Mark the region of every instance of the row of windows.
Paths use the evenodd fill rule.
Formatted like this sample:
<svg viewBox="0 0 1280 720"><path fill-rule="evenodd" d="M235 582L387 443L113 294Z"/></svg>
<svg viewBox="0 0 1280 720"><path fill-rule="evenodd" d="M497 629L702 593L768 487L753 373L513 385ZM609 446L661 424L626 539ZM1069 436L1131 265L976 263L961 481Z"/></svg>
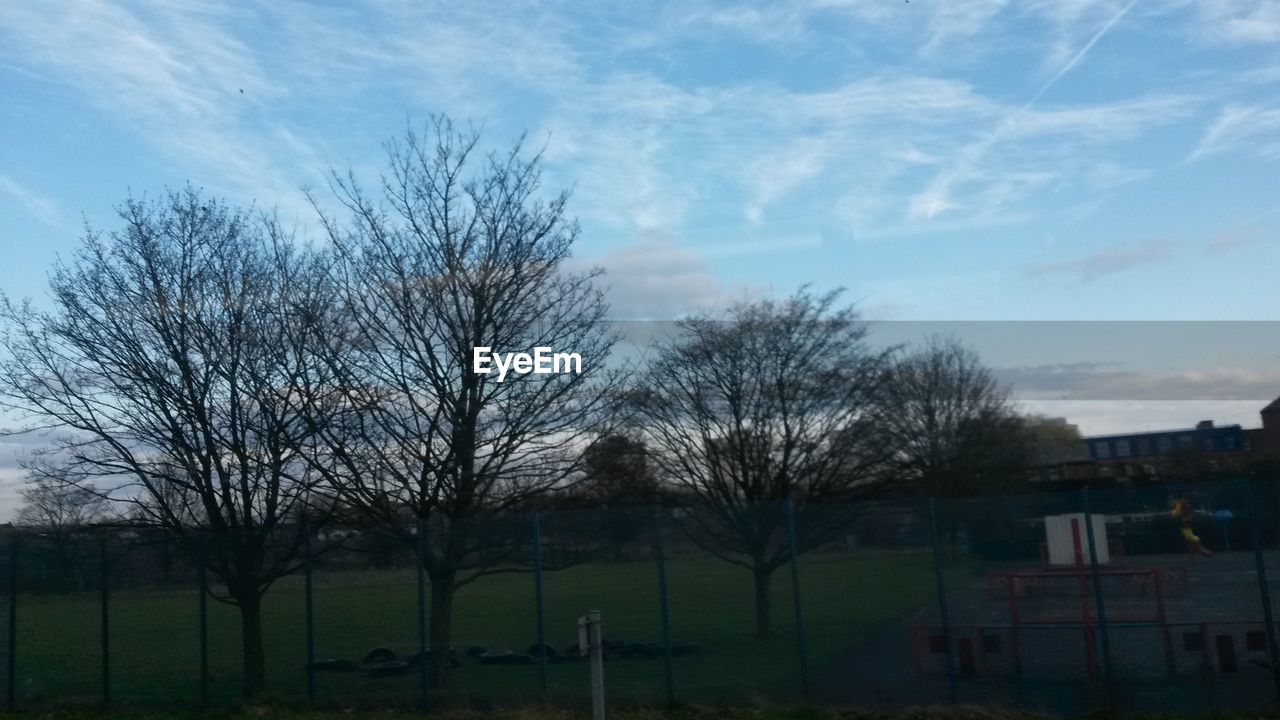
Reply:
<svg viewBox="0 0 1280 720"><path fill-rule="evenodd" d="M1041 480L1052 482L1071 480L1087 480L1094 477L1103 478L1134 478L1162 476L1170 471L1169 465L1163 463L1159 464L1131 462L1118 462L1114 463L1098 463L1092 472L1085 466L1071 468L1055 466L1044 468L1029 478L1034 481ZM1210 458L1203 469L1213 473L1224 469L1218 460ZM1236 465L1228 463L1228 467L1239 470Z"/></svg>
<svg viewBox="0 0 1280 720"><path fill-rule="evenodd" d="M1170 454L1175 448L1180 451L1187 451L1196 448L1196 437L1190 433L1185 433L1174 436L1170 435L1157 436L1155 438L1147 437L1092 441L1093 457L1100 459L1115 457L1148 456L1154 454ZM1201 448L1208 451L1219 450L1239 450L1235 437L1227 434L1219 437L1207 437L1202 440Z"/></svg>

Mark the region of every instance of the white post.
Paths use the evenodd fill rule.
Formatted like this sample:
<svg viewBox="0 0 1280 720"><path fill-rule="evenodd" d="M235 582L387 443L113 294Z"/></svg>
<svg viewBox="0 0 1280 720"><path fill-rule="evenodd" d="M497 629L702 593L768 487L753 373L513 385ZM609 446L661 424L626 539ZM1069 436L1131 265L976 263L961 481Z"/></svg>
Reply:
<svg viewBox="0 0 1280 720"><path fill-rule="evenodd" d="M587 614L578 619L580 652L588 652L591 675L591 685L593 720L605 720L604 671L604 650L601 614L599 610L590 610Z"/></svg>

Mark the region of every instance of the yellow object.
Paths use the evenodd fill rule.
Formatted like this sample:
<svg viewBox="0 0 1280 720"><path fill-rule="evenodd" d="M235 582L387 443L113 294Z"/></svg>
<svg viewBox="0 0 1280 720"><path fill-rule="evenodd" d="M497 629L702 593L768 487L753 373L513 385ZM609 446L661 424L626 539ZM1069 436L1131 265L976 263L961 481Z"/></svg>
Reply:
<svg viewBox="0 0 1280 720"><path fill-rule="evenodd" d="M1185 539L1190 543L1200 543L1200 539L1190 527L1183 527L1182 532Z"/></svg>

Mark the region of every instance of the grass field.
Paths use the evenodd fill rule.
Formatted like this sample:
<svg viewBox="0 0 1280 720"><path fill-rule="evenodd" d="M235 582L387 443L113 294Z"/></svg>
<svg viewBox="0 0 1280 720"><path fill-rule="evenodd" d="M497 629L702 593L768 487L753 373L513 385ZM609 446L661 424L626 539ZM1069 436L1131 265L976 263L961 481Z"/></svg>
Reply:
<svg viewBox="0 0 1280 720"><path fill-rule="evenodd" d="M754 637L752 591L748 571L707 557L677 556L668 563L672 637L700 643L700 653L675 659L675 691L678 701L700 703L785 702L798 697L798 665L790 577L786 567L775 574L773 588L776 638L762 641ZM832 552L803 557L800 570L811 674L817 675L867 634L911 613L935 596L930 555L917 552L868 553ZM193 591L117 592L111 596L111 678L113 703L146 707L195 705L199 699L197 598ZM19 707L96 703L101 693L99 599L95 594L23 597L19 598L17 670ZM416 649L416 589L412 572L317 573L314 596L317 656L359 659L371 648L384 645L402 654ZM627 561L584 565L544 575L545 622L548 642L560 648L576 640L576 618L589 608L602 610L606 635L633 640L658 640L660 627L656 569L652 562ZM454 645L461 651L472 645L523 651L536 640L533 578L527 573L492 575L462 589L456 599ZM304 598L300 577L285 578L268 594L264 609L270 701L299 702L306 696ZM483 666L466 657L453 692L478 706L527 704L541 698L537 666ZM418 694L417 674L373 680L358 674L321 673L318 678L318 701L338 707L412 704ZM239 641L236 609L210 602L211 701L215 704L236 704L239 690ZM606 674L610 703L621 706L660 703L666 698L661 659L621 659L608 663ZM570 704L581 703L588 686L586 664L551 664L548 669L550 699Z"/></svg>
<svg viewBox="0 0 1280 720"><path fill-rule="evenodd" d="M950 707L928 706L897 712L881 712L840 709L824 709L808 706L786 706L713 708L706 706L682 706L668 709L630 708L609 711L611 720L1031 720L1054 717L1035 713L1004 711L965 706ZM346 711L254 707L242 709L161 713L136 712L123 715L141 720L168 720L186 718L197 720L349 720L354 713ZM482 713L467 710L437 711L430 716L443 720L586 720L591 717L588 711L542 707L522 707ZM99 720L109 714L93 710L28 713L33 720ZM398 720L423 717L421 713L414 711L377 712L382 720ZM1223 720L1265 717L1257 715L1215 715L1213 720ZM1148 720L1163 716L1138 715L1133 717ZM111 712L109 717L121 717L119 713ZM1121 714L1106 717L1126 717Z"/></svg>

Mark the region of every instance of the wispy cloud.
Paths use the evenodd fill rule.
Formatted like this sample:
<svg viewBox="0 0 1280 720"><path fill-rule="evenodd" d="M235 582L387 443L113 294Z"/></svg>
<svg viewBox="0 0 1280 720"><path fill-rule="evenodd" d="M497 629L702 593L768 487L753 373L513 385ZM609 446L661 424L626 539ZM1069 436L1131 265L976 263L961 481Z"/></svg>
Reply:
<svg viewBox="0 0 1280 720"><path fill-rule="evenodd" d="M1233 105L1224 108L1206 130L1197 145L1187 158L1188 162L1211 155L1236 149L1247 143L1251 153L1280 158L1280 107L1267 107L1252 105Z"/></svg>
<svg viewBox="0 0 1280 720"><path fill-rule="evenodd" d="M1158 16L1164 38L1206 48L1194 25L1214 13L1229 36L1265 37L1272 4L1225 1L1221 12L1202 0L1144 4L1133 0L956 0L940 3L869 0L807 0L786 5L700 1L676 5L512 5L496 0L426 6L406 2L342 5L112 5L72 0L57 13L19 4L0 5L0 64L47 80L158 152L152 162L167 174L275 204L306 183L320 185L325 166L354 163L363 178L376 183L378 141L430 110L481 121L494 144L528 128L531 145L546 147L547 187L573 187L572 212L584 220L583 250L600 256L636 237L667 237L672 248L706 259L808 250L808 238L896 239L1009 236L1012 224L1060 222L1074 208L1103 208L1089 219L1105 218L1108 199L1122 196L1186 153L1173 143L1156 144L1150 132L1174 124L1180 132L1211 103L1235 102L1205 133L1197 157L1272 138L1257 128L1280 123L1255 87L1215 89L1150 70L1139 34ZM1129 261L1117 250L1073 271L1086 283ZM1098 55L1136 54L1122 79L1108 78ZM1211 72L1234 73L1221 62Z"/></svg>
<svg viewBox="0 0 1280 720"><path fill-rule="evenodd" d="M748 169L751 194L744 212L748 223L759 224L768 205L781 198L802 183L818 175L828 158L829 143L817 138L805 138L762 155L753 161Z"/></svg>
<svg viewBox="0 0 1280 720"><path fill-rule="evenodd" d="M1280 3L1273 0L1199 0L1203 22L1200 26L1202 32L1213 40L1236 44L1250 44L1273 43L1280 41Z"/></svg>
<svg viewBox="0 0 1280 720"><path fill-rule="evenodd" d="M155 5L145 14L142 9L81 0L73 0L54 9L19 3L0 7L0 34L25 64L35 64L54 81L76 89L104 114L162 150L202 184L247 197L282 197L313 178L270 141L273 128L251 119L289 96L288 84L272 80L240 38L239 26L253 19L251 10L207 5Z"/></svg>
<svg viewBox="0 0 1280 720"><path fill-rule="evenodd" d="M1033 265L1026 268L1026 273L1033 276L1048 275L1065 275L1073 277L1081 284L1091 283L1103 277L1140 267L1165 261L1172 256L1179 244L1170 240L1151 240L1137 244L1111 246L1078 258Z"/></svg>
<svg viewBox="0 0 1280 720"><path fill-rule="evenodd" d="M34 191L25 186L9 175L0 173L0 196L8 197L23 208L30 214L45 224L53 226L59 226L63 224L55 202L50 198Z"/></svg>
<svg viewBox="0 0 1280 720"><path fill-rule="evenodd" d="M964 203L954 198L957 184L972 180L992 149L1011 135L1027 133L1032 110L1042 97L1079 64L1099 41L1131 10L1137 0L1131 0L1116 12L1073 54L1064 60L1055 71L1023 105L1004 112L993 127L978 140L964 147L958 152L954 163L934 176L930 182L909 201L908 212L910 217L932 218L950 210L964 207ZM1077 125L1081 119L1090 119L1091 112L1075 110Z"/></svg>
<svg viewBox="0 0 1280 720"><path fill-rule="evenodd" d="M949 2L939 3L930 18L927 39L921 49L923 55L933 55L945 47L951 39L959 37L964 38L975 36L985 30L996 15L1006 8L1009 0L953 0Z"/></svg>

